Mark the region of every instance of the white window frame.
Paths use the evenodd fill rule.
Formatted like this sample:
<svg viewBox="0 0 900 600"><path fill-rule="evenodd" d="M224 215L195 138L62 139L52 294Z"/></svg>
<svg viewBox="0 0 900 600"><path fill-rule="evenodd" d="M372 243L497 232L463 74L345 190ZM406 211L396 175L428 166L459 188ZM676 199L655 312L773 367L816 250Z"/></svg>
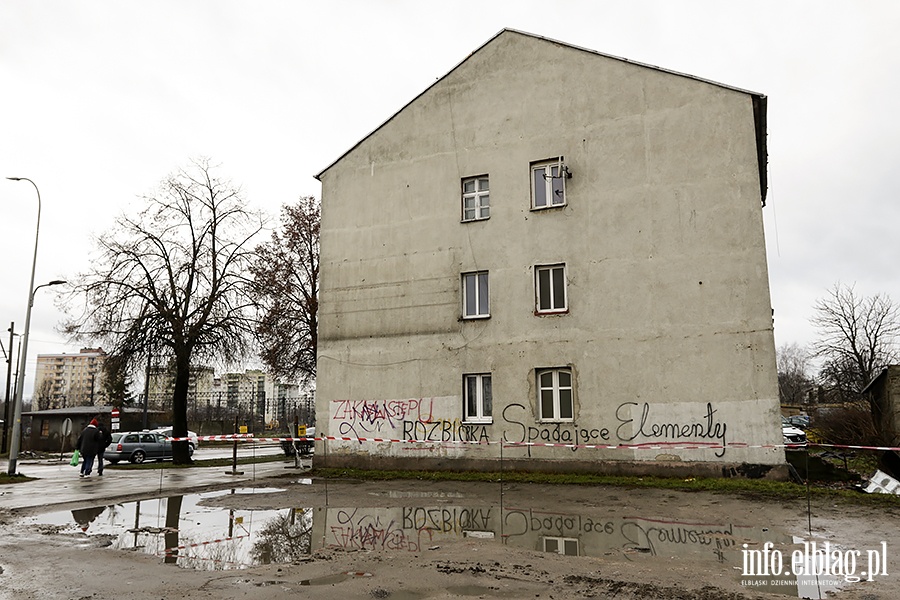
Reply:
<svg viewBox="0 0 900 600"><path fill-rule="evenodd" d="M463 375L463 421L467 423L492 423L492 380L491 373L474 373ZM475 398L471 398L470 393L470 382L474 383ZM474 400L474 408L470 412L470 400ZM487 396L487 402L484 401Z"/></svg>
<svg viewBox="0 0 900 600"><path fill-rule="evenodd" d="M565 262L545 265L538 265L534 266L535 286L535 314L555 314L568 312L568 302L566 268ZM542 273L549 273L549 278L546 284L550 287L546 291L550 303L549 307L542 307L542 299L544 288L541 277ZM558 298L559 294L563 298Z"/></svg>
<svg viewBox="0 0 900 600"><path fill-rule="evenodd" d="M575 400L575 388L574 375L572 369L568 367L558 367L556 368L536 369L537 405L540 422L574 422ZM545 412L545 397L550 400L551 413ZM568 386L564 383L568 379Z"/></svg>
<svg viewBox="0 0 900 600"><path fill-rule="evenodd" d="M462 204L461 202L462 216L462 221L467 222L490 219L490 200L489 179L488 175L481 175L479 176L466 178L462 180L461 184ZM472 188L469 192L466 189L467 184L472 184ZM471 206L466 206L468 201Z"/></svg>
<svg viewBox="0 0 900 600"><path fill-rule="evenodd" d="M532 210L540 210L564 206L566 205L565 183L567 178L567 173L561 156L553 159L532 163L530 167L531 191L531 204Z"/></svg>
<svg viewBox="0 0 900 600"><path fill-rule="evenodd" d="M563 555L576 556L580 555L580 543L577 538L561 537L545 536L542 538L543 552L555 553ZM571 549L574 549L574 554L567 551Z"/></svg>
<svg viewBox="0 0 900 600"><path fill-rule="evenodd" d="M462 299L462 315L463 319L482 319L490 317L489 289L489 271L474 271L470 272L462 273L461 277ZM472 282L474 282L474 288L472 288ZM483 280L484 284L480 284Z"/></svg>

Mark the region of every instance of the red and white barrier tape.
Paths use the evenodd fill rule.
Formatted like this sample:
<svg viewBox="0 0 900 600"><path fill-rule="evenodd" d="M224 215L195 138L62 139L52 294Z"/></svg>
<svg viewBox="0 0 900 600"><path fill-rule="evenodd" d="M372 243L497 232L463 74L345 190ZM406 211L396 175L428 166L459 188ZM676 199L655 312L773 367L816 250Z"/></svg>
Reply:
<svg viewBox="0 0 900 600"><path fill-rule="evenodd" d="M441 441L406 439L349 437L334 436L298 437L256 437L252 434L224 434L226 435L199 436L195 439L202 441L284 442L346 441L359 443L368 442L418 444L459 445L491 445L500 444L506 447L552 447L588 449L631 450L659 450L663 449L682 450L708 449L712 450L731 449L775 449L779 448L792 449L811 448L815 447L860 450L887 451L900 451L900 447L893 447L807 443L769 444L755 445L739 442L732 442L724 445L706 442L649 442L634 444L582 444L551 442L467 441ZM189 437L168 437L168 442L191 441Z"/></svg>
<svg viewBox="0 0 900 600"><path fill-rule="evenodd" d="M173 554L177 551L186 549L199 547L236 540L248 537L250 535L242 535L223 538L195 543L166 548L163 552L168 555Z"/></svg>

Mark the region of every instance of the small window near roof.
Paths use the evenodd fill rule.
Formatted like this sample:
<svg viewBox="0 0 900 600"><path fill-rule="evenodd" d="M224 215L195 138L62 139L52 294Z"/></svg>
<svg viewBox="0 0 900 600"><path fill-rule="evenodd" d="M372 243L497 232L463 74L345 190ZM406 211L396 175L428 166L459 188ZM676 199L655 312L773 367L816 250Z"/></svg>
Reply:
<svg viewBox="0 0 900 600"><path fill-rule="evenodd" d="M542 209L566 205L565 188L565 181L569 172L564 166L561 157L531 164L532 204L532 209Z"/></svg>

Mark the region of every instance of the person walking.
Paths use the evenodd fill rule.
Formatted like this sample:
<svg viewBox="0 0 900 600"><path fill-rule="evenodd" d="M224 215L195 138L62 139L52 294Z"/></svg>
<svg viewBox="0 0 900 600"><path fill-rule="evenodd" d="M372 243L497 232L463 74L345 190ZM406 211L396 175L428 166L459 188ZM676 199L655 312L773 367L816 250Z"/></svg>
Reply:
<svg viewBox="0 0 900 600"><path fill-rule="evenodd" d="M100 450L102 440L100 432L97 427L98 421L94 418L78 437L76 444L83 458L80 474L82 478L90 475L92 470L95 458Z"/></svg>
<svg viewBox="0 0 900 600"><path fill-rule="evenodd" d="M111 443L112 439L110 430L106 427L104 423L99 422L97 427L100 437L100 441L97 456L97 470L99 476L103 476L104 466L104 454L105 450Z"/></svg>

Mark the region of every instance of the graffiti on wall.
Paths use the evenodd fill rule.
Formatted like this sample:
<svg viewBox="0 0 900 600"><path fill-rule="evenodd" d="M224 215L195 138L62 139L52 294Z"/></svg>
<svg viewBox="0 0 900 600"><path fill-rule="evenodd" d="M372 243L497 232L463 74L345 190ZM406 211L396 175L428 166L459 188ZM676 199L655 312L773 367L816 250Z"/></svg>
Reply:
<svg viewBox="0 0 900 600"><path fill-rule="evenodd" d="M606 428L586 428L580 427L574 422L562 422L546 424L528 425L526 420L530 415L528 410L523 404L509 404L502 412L503 421L509 425L511 429L504 429L502 436L503 441L507 443L550 443L573 444L577 445L603 443L610 441L610 430Z"/></svg>
<svg viewBox="0 0 900 600"><path fill-rule="evenodd" d="M388 435L401 427L404 421L413 421L427 423L434 421L434 398L415 398L396 400L338 400L332 402L331 419L339 424L338 432L342 436L367 437L375 434Z"/></svg>
<svg viewBox="0 0 900 600"><path fill-rule="evenodd" d="M436 537L463 537L467 531L489 529L492 508L448 507L403 507L398 509L338 509L333 517L335 524L329 526L330 543L345 549L362 550L404 550L416 553L434 541Z"/></svg>
<svg viewBox="0 0 900 600"><path fill-rule="evenodd" d="M566 538L578 541L579 554L599 556L616 549L637 550L656 556L692 555L718 561L733 557L739 541L756 540L761 535L775 535L729 524L701 524L673 520L552 512L529 509L459 506L414 506L383 508L327 509L328 543L350 550L392 550L417 552L443 539L460 539L475 532L486 533L508 545L533 549L543 538Z"/></svg>
<svg viewBox="0 0 900 600"><path fill-rule="evenodd" d="M407 440L437 442L489 442L490 439L485 425L463 423L460 419L441 419L427 422L419 421L404 421L402 439Z"/></svg>
<svg viewBox="0 0 900 600"><path fill-rule="evenodd" d="M705 413L694 419L669 420L652 415L649 403L640 404L632 402L620 404L615 413L619 425L616 430L617 438L624 442L632 442L639 439L650 441L716 441L724 447L715 454L720 458L725 453L727 424L716 419L716 412L711 403L707 403ZM640 407L640 417L635 419L633 407Z"/></svg>
<svg viewBox="0 0 900 600"><path fill-rule="evenodd" d="M536 423L530 407L517 403L508 404L502 410L497 428L502 442L512 444L571 444L573 453L582 445L711 442L718 446L716 457L723 457L726 449L728 425L711 403L681 403L678 411L672 411L672 405L630 402L620 404L600 426L585 427L577 421L545 423ZM466 423L458 418L459 400L456 396L395 400L338 400L331 403L331 418L340 437L371 437L396 438L408 441L433 442L491 442L491 430L488 425Z"/></svg>

